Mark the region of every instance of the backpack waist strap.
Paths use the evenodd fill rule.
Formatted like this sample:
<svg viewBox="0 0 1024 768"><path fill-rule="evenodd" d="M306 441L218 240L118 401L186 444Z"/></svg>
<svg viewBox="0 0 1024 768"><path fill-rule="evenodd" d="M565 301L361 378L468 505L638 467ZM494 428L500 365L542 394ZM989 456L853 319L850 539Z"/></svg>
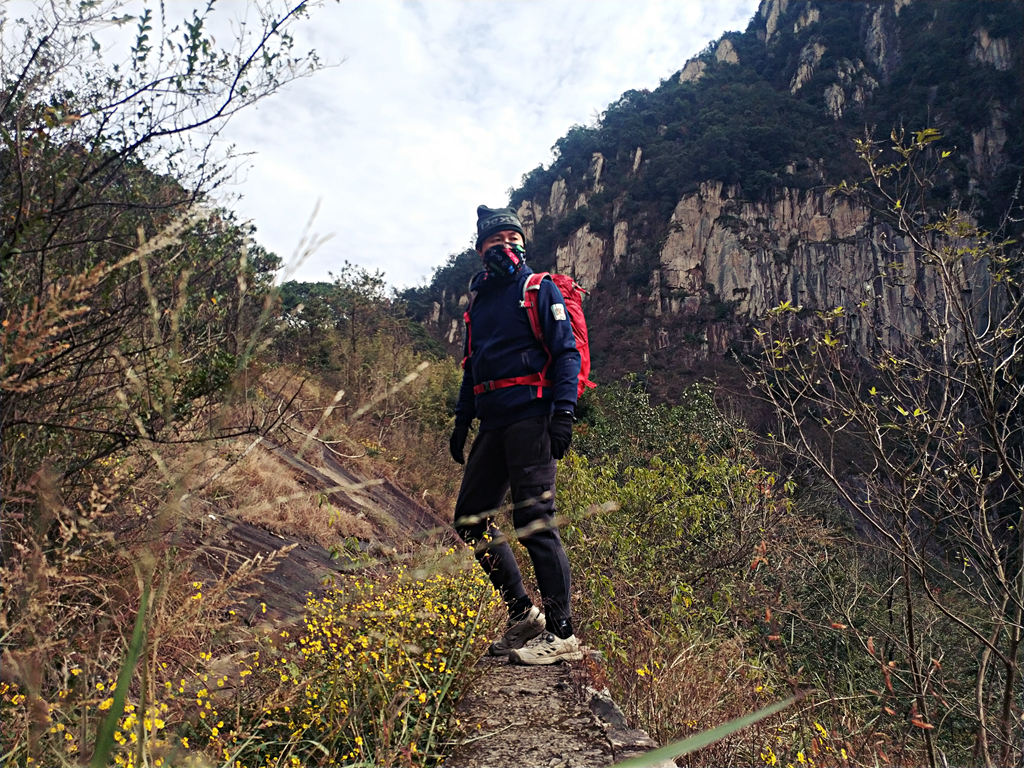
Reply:
<svg viewBox="0 0 1024 768"><path fill-rule="evenodd" d="M544 375L544 371L517 377L488 381L476 384L473 389L474 394L478 395L495 390L514 386L523 385L536 386L538 389L538 397L542 396L542 388L551 386L551 381Z"/></svg>

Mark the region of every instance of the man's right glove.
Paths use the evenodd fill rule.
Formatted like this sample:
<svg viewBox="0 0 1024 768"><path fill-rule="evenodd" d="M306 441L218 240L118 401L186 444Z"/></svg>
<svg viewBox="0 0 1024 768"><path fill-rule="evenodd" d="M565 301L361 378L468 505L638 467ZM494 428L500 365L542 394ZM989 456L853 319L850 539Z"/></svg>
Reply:
<svg viewBox="0 0 1024 768"><path fill-rule="evenodd" d="M457 422L450 438L449 446L451 455L455 462L460 464L464 464L464 449L468 434L469 428L469 424L461 424Z"/></svg>
<svg viewBox="0 0 1024 768"><path fill-rule="evenodd" d="M561 459L569 449L571 442L574 417L570 411L558 411L552 416L549 428L551 451L552 456L556 459Z"/></svg>

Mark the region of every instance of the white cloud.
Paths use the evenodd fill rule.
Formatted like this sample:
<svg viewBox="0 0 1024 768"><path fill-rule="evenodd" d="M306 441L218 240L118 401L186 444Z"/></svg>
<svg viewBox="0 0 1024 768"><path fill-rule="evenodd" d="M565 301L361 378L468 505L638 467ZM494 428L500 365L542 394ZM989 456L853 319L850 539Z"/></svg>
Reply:
<svg viewBox="0 0 1024 768"><path fill-rule="evenodd" d="M289 84L278 94L235 117L222 134L223 143L247 153L235 183L222 190L225 200L257 226L260 242L284 258L291 258L318 200L320 207L313 231L334 237L295 271L297 280L322 280L345 260L383 271L389 283L402 288L426 280L436 266L472 243L476 204L502 205L523 174L551 160L551 145L574 124L588 124L627 89L653 88L726 30L743 30L757 9L758 0L468 0L329 0L293 29L297 49L314 48L329 66L312 77ZM252 13L255 4L226 2L215 7L229 14ZM185 14L197 0L167 0L168 15ZM229 27L222 19L217 36L225 40Z"/></svg>

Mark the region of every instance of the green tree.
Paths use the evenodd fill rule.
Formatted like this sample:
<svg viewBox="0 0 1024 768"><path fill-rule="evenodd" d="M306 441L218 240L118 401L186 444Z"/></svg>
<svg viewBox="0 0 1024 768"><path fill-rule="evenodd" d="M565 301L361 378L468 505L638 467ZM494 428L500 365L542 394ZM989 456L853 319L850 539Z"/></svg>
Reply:
<svg viewBox="0 0 1024 768"><path fill-rule="evenodd" d="M457 254L451 254L445 263L435 268L429 286L407 290L401 296L406 303L411 316L420 321L426 321L433 311L434 302L438 301L450 317L460 317L459 300L468 292L470 280L481 268L480 256L474 249L468 248Z"/></svg>
<svg viewBox="0 0 1024 768"><path fill-rule="evenodd" d="M2 270L3 402L0 425L8 451L5 484L24 480L44 458L68 481L92 463L138 440L175 442L263 428L260 416L234 426L191 421L207 399L226 388L254 348L249 338L269 313L268 292L278 260L253 242L254 230L207 202L227 163L212 150L216 132L231 116L316 66L315 55L295 55L287 27L305 13L305 3L268 9L227 48L217 46L208 28L214 4L172 26L146 5L133 17L122 3L45 3L28 20L4 20L0 98L0 259ZM135 37L107 62L94 35L109 25L135 26Z"/></svg>
<svg viewBox="0 0 1024 768"><path fill-rule="evenodd" d="M161 640L194 651L189 634L209 637L221 619L204 612L198 621L167 623L167 605L187 606L190 559L170 550L171 531L188 517L182 503L198 443L244 434L265 435L288 409L288 396L253 396L246 382L274 304L271 286L278 259L254 243L254 230L211 201L228 159L213 151L216 134L230 116L316 66L315 57L294 55L287 27L304 13L305 4L259 8L229 47L218 46L208 28L213 2L173 27L149 5L130 17L127 3L58 1L43 4L25 21L6 19L0 37L0 269L4 281L0 309L0 435L5 453L0 475L0 621L6 692L13 680L35 714L2 734L5 760L66 765L95 748L94 764L108 764L112 724L119 720L128 685L145 698ZM91 683L121 671L101 737L97 737L95 711L85 716L66 685L72 665ZM39 732L69 716L77 753L53 751ZM105 58L96 36L116 25L135 27L134 38ZM228 575L225 586L252 577L249 564Z"/></svg>

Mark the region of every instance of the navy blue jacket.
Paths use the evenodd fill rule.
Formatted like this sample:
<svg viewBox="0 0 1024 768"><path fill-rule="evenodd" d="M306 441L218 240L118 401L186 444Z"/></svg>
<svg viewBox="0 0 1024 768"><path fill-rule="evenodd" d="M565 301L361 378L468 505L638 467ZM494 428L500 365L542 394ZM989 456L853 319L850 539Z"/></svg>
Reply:
<svg viewBox="0 0 1024 768"><path fill-rule="evenodd" d="M467 424L475 417L479 418L481 431L500 428L519 420L564 409L574 413L576 403L580 358L567 312L551 308L564 304L563 295L550 279L541 282L538 298L538 311L544 338L553 358L547 374L553 386L543 389L539 398L536 386L519 385L488 391L475 396L473 390L477 383L524 376L541 371L547 361L547 353L533 334L526 309L521 306L524 282L533 271L525 264L515 276L506 278L481 272L471 281L470 290L476 294L469 309L470 321L464 353L464 374L455 413L457 423Z"/></svg>

